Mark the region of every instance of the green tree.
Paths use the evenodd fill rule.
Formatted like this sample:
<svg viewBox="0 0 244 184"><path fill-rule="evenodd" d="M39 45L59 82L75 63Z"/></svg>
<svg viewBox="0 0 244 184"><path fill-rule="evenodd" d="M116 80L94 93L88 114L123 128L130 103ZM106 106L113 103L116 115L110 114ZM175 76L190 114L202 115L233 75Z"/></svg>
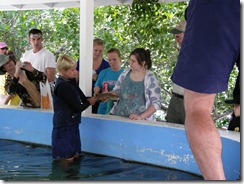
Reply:
<svg viewBox="0 0 244 184"><path fill-rule="evenodd" d="M98 7L94 9L94 37L98 37L104 40L106 45L105 52L112 47L118 48L122 54L123 66L128 66L128 56L133 49L137 47L142 47L150 50L153 62L153 70L160 81L161 81L163 105L167 108L170 99L170 95L172 88L172 84L170 77L177 61L178 51L175 47L174 37L168 31L181 20L184 19L184 13L188 3L186 2L164 3L158 3L157 0L134 0L131 5L123 5ZM30 49L28 42L28 33L31 28L37 28L42 30L44 35L44 44L46 48L53 52L57 57L59 53L66 53L77 59L79 56L79 8L68 8L66 9L38 10L26 11L0 11L0 33L1 31L0 40L5 41L14 52L19 59L26 50ZM224 103L225 98L232 97L232 91L234 87L237 74L236 67L231 74L228 88L225 92L221 93L216 96L214 116L217 120L216 122L217 126L221 126L227 123L229 119L218 119L220 115L232 107Z"/></svg>
<svg viewBox="0 0 244 184"><path fill-rule="evenodd" d="M43 34L44 40L43 44L52 52L56 54L60 52L64 51L74 57L77 57L79 53L79 8L69 8L71 9L58 10L60 9L44 10L15 11L0 11L1 22L0 27L1 35L0 39L6 42L10 49L16 54L17 58L20 58L24 52L30 48L28 41L28 33L30 29L35 28L42 30Z"/></svg>

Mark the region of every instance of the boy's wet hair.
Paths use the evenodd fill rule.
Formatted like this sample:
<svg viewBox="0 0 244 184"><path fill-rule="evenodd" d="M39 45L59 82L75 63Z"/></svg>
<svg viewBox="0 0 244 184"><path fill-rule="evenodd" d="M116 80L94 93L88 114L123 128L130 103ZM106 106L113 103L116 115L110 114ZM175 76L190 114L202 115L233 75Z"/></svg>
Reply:
<svg viewBox="0 0 244 184"><path fill-rule="evenodd" d="M77 63L76 62L71 56L67 55L63 54L65 55L60 55L58 59L56 64L56 68L59 74L61 73L61 69L66 70L68 70L73 67L76 66Z"/></svg>

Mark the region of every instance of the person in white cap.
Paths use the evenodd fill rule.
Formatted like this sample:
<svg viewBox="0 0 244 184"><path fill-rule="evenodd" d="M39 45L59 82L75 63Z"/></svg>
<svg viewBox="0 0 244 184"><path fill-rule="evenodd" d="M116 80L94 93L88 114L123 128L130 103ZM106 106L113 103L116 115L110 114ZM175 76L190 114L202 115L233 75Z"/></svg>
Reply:
<svg viewBox="0 0 244 184"><path fill-rule="evenodd" d="M182 41L183 41L185 29L186 29L186 20L181 20L174 28L169 31L170 33L174 34L175 38L175 42L178 50L180 50Z"/></svg>
<svg viewBox="0 0 244 184"><path fill-rule="evenodd" d="M6 43L4 42L0 42L0 54L5 54L8 49L8 47Z"/></svg>
<svg viewBox="0 0 244 184"><path fill-rule="evenodd" d="M16 61L16 59L14 55L10 55L0 54L0 75L5 75L3 74L7 73L5 84L5 88L6 92L10 95L14 94L18 94L22 101L21 105L25 107L39 108L41 105L41 99L39 82L41 81L42 82L46 80L46 75L42 72L38 71L34 68L32 66L29 62L23 63L19 61Z"/></svg>
<svg viewBox="0 0 244 184"><path fill-rule="evenodd" d="M171 96L170 102L168 107L166 116L165 118L167 122L170 122L180 124L184 124L185 120L184 98L184 88L183 88L178 85L174 83L173 82L172 98ZM186 22L185 20L181 20L176 26L176 27L171 30L170 29L170 33L174 34L176 46L178 50L180 50L183 39L186 26Z"/></svg>
<svg viewBox="0 0 244 184"><path fill-rule="evenodd" d="M192 152L202 174L205 180L226 180L225 171L223 170L229 166L223 164L222 155L222 141L220 134L212 117L212 109L214 105L214 101L217 93L221 93L227 89L231 72L235 64L240 62L240 29L240 12L241 8L240 4L240 0L213 0L209 1L201 0L190 0L187 9L185 17L187 24L183 42L174 71L171 77L172 81L180 86L184 87L184 105L186 114L185 125L186 135ZM241 168L235 172L239 173L241 178ZM238 160L241 158L229 158Z"/></svg>
<svg viewBox="0 0 244 184"><path fill-rule="evenodd" d="M4 75L0 75L0 104L4 104L5 103L5 99L9 97L5 94L4 86L5 82L5 77ZM6 43L4 42L0 42L0 54L6 54L7 50L8 52L8 47Z"/></svg>

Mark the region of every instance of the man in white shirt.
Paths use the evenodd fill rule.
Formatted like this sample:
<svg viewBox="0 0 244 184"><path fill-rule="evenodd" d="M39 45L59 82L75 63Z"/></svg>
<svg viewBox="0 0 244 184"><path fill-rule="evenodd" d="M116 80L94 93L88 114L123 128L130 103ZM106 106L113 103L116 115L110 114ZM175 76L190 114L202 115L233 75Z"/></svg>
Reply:
<svg viewBox="0 0 244 184"><path fill-rule="evenodd" d="M31 29L29 32L29 43L31 44L32 48L32 49L27 51L23 56L22 62L30 62L35 69L39 71L44 72L47 76L48 82L51 83L55 81L56 65L55 58L54 54L50 52L50 51L43 47L42 42L43 42L42 31L38 29Z"/></svg>

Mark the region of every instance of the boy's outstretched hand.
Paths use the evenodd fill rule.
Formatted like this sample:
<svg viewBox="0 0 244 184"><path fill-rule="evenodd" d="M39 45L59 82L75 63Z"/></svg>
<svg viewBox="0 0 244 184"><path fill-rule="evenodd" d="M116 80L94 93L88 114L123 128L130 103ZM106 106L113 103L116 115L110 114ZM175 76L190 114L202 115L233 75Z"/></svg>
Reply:
<svg viewBox="0 0 244 184"><path fill-rule="evenodd" d="M97 100L96 97L92 97L87 99L89 101L90 105L94 105L95 104Z"/></svg>

